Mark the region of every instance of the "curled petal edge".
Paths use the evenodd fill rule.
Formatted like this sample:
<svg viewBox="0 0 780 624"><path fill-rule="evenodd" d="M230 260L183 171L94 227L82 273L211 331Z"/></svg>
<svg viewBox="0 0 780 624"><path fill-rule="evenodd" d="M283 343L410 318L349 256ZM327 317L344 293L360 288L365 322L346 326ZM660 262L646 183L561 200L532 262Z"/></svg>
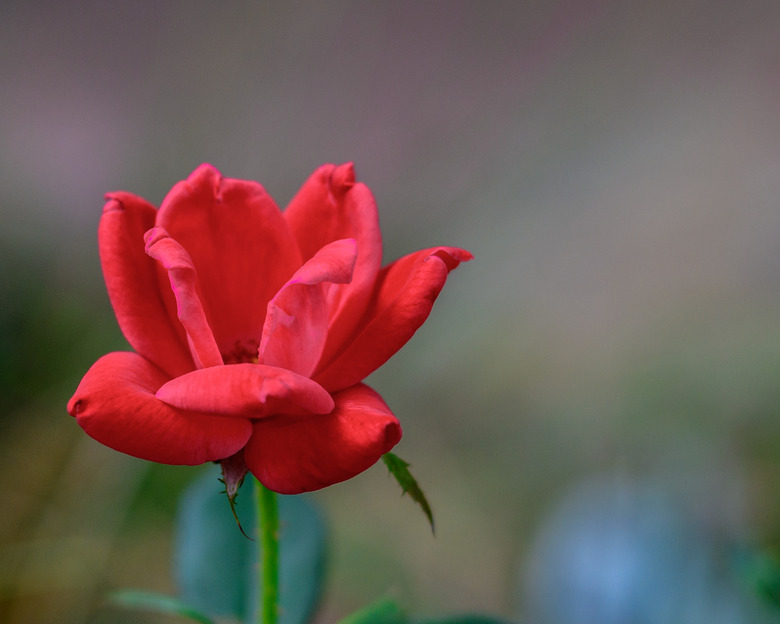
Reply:
<svg viewBox="0 0 780 624"><path fill-rule="evenodd" d="M221 365L223 361L213 334L208 322L199 294L197 273L188 253L164 228L157 226L148 231L144 236L147 254L159 262L166 271L177 303L177 315L185 330L194 361L200 367L207 367Z"/></svg>

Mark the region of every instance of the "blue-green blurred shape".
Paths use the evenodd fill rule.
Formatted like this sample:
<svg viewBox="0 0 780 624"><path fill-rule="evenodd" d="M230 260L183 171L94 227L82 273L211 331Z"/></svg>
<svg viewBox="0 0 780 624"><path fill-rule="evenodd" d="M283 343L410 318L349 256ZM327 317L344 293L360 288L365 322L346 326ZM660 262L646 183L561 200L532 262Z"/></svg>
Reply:
<svg viewBox="0 0 780 624"><path fill-rule="evenodd" d="M584 482L558 504L535 539L524 573L521 599L529 621L538 624L683 624L720 624L777 622L777 617L739 579L734 544L723 541L687 517L665 492L656 486L615 479Z"/></svg>
<svg viewBox="0 0 780 624"><path fill-rule="evenodd" d="M186 491L182 499L177 525L174 561L180 596L185 602L211 615L228 615L249 623L257 606L259 585L258 544L242 535L233 517L217 470L209 470ZM326 555L326 530L321 516L310 501L302 496L279 496L280 528L280 624L303 624L310 621L322 593ZM248 478L237 497L237 514L246 533L255 537L256 509L252 485Z"/></svg>

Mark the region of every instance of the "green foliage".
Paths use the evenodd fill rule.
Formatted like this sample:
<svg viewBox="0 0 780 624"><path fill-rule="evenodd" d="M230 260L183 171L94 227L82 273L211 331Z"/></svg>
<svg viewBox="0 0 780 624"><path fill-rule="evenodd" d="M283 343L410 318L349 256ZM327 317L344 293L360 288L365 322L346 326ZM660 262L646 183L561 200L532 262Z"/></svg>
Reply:
<svg viewBox="0 0 780 624"><path fill-rule="evenodd" d="M506 621L483 615L468 614L429 619L410 619L404 611L394 600L387 598L382 598L342 620L338 624L511 624Z"/></svg>
<svg viewBox="0 0 780 624"><path fill-rule="evenodd" d="M499 619L489 616L473 614L467 614L465 615L458 615L441 618L418 620L413 620L411 624L510 624L508 620Z"/></svg>
<svg viewBox="0 0 780 624"><path fill-rule="evenodd" d="M82 373L94 362L95 356L122 346L124 341L110 312L107 299L102 289L99 296L89 292L77 291L58 282L52 267L54 260L42 252L30 258L29 251L14 251L11 245L0 245L0 422L13 419L14 411L31 402L40 402L44 397L61 406L65 394L74 391Z"/></svg>
<svg viewBox="0 0 780 624"><path fill-rule="evenodd" d="M132 590L120 590L110 595L109 603L126 608L176 615L203 624L215 624L214 620L182 601L175 598L151 592Z"/></svg>
<svg viewBox="0 0 780 624"><path fill-rule="evenodd" d="M432 511L430 506L422 490L408 468L410 464L405 461L393 453L385 453L382 458L387 466L389 471L398 482L401 487L404 494L408 493L413 500L418 503L427 517L431 527L431 531L435 533L435 529Z"/></svg>
<svg viewBox="0 0 780 624"><path fill-rule="evenodd" d="M769 553L750 551L743 551L737 559L737 567L743 584L776 612L780 611L780 558Z"/></svg>
<svg viewBox="0 0 780 624"><path fill-rule="evenodd" d="M180 597L175 598L144 591L124 590L113 594L110 603L128 608L178 616L203 624L212 624L225 617L252 624L260 599L257 592L260 587L256 511L252 488L244 488L236 501L236 512L241 523L248 528L253 540L247 539L237 527L219 484L218 473L210 470L188 488L182 499L174 557ZM326 553L324 524L318 512L301 496L278 496L281 529L280 542L280 597L279 624L306 624L312 621L323 585ZM411 619L395 601L384 598L350 615L338 624L509 624L504 621L481 615L465 615L440 618ZM403 489L422 507L433 525L430 508L416 481L408 470L408 463L389 453L383 459Z"/></svg>
<svg viewBox="0 0 780 624"><path fill-rule="evenodd" d="M175 557L175 568L182 599L203 611L216 616L230 616L249 623L260 599L257 594L259 570L255 507L251 488L244 488L236 500L236 509L241 523L256 541L247 540L236 526L218 479L218 473L210 471L185 492L180 512ZM323 585L326 553L325 528L320 515L303 496L279 496L280 530L280 611L279 624L304 624L309 621L319 600Z"/></svg>
<svg viewBox="0 0 780 624"><path fill-rule="evenodd" d="M398 606L396 602L388 598L383 598L352 614L338 623L341 624L408 624L408 618L402 609Z"/></svg>

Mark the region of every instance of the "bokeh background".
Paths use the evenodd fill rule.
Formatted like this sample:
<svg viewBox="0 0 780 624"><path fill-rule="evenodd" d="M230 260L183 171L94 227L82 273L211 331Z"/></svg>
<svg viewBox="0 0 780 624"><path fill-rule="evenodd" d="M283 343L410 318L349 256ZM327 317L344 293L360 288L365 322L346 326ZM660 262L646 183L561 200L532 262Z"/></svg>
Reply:
<svg viewBox="0 0 780 624"><path fill-rule="evenodd" d="M406 433L396 452L411 463L437 514L437 537L381 466L313 496L327 513L332 537L330 579L319 622L330 623L381 595L393 595L418 614L482 611L529 623L761 622L766 614L757 585L780 539L780 7L776 2L571 0L518 2L289 2L2 2L0 13L0 621L11 623L170 621L126 616L101 604L106 592L122 586L174 592L170 561L177 498L199 469L151 465L107 450L83 435L64 407L88 365L106 351L126 348L105 295L96 248L96 228L106 190L130 190L155 203L201 162L211 162L227 176L260 180L283 207L315 166L350 160L378 198L387 260L435 243L467 247L477 258L453 273L426 326L370 381L400 417Z"/></svg>

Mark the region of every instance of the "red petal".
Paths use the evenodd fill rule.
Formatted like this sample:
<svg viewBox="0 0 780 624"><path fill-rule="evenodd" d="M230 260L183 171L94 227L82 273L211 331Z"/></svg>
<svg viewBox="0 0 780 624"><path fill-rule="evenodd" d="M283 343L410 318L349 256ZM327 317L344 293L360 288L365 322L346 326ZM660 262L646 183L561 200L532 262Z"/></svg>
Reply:
<svg viewBox="0 0 780 624"><path fill-rule="evenodd" d="M360 384L334 394L335 408L331 414L293 417L284 415L255 422L251 438L244 451L245 460L250 471L269 489L285 494L295 494L319 489L354 477L371 466L400 440L402 432L399 422L378 394L367 386Z"/></svg>
<svg viewBox="0 0 780 624"><path fill-rule="evenodd" d="M186 332L193 359L199 367L219 366L223 363L221 356L205 314L198 291L198 277L192 262L188 254L177 241L173 240L162 227L155 227L148 231L145 236L147 254L158 261L166 270L177 304L177 315Z"/></svg>
<svg viewBox="0 0 780 624"><path fill-rule="evenodd" d="M328 365L325 361L313 378L332 393L359 382L380 366L405 344L426 319L451 270L461 262L472 259L472 255L465 250L449 247L439 247L420 251L400 259L383 269L379 277L370 307L363 322L355 328L355 334L344 350Z"/></svg>
<svg viewBox="0 0 780 624"><path fill-rule="evenodd" d="M301 258L295 242L277 206L260 185L253 182L224 178L210 165L201 165L187 180L176 185L162 203L157 220L190 255L199 278L203 304L220 351L228 354L239 344L253 343L255 350L261 334L268 302L301 264Z"/></svg>
<svg viewBox="0 0 780 624"><path fill-rule="evenodd" d="M354 240L340 240L325 246L299 269L269 304L259 350L259 362L285 368L305 376L310 376L320 359L328 331L328 310L326 304L326 293L329 286L350 282L356 258L356 245Z"/></svg>
<svg viewBox="0 0 780 624"><path fill-rule="evenodd" d="M159 463L195 465L231 456L243 447L251 433L251 423L244 419L234 419L176 409L156 399L153 393L169 379L167 375L138 354L127 352L114 352L100 358L85 375L68 405L69 412L89 435L106 446L130 455Z"/></svg>
<svg viewBox="0 0 780 624"><path fill-rule="evenodd" d="M278 413L305 414L330 412L333 408L333 400L328 392L312 380L284 369L259 364L241 363L200 369L171 380L160 387L156 395L159 400L177 408L227 416L250 418L259 418Z"/></svg>
<svg viewBox="0 0 780 624"><path fill-rule="evenodd" d="M349 285L331 287L328 298L331 319L323 358L329 359L341 348L351 332L356 320L362 317L369 303L372 289L381 265L382 253L382 243L375 200L370 190L363 184L355 182L354 168L350 162L341 166L325 165L316 170L304 184L284 212L284 216L300 247L304 260L310 258L323 246L335 240L351 238L356 240L358 253L353 278Z"/></svg>
<svg viewBox="0 0 780 624"><path fill-rule="evenodd" d="M99 245L101 261L109 296L121 329L131 346L139 353L173 376L192 370L193 364L178 322L170 317L159 288L156 264L144 251L144 233L153 226L157 212L155 208L140 198L128 193L111 193L99 225Z"/></svg>

